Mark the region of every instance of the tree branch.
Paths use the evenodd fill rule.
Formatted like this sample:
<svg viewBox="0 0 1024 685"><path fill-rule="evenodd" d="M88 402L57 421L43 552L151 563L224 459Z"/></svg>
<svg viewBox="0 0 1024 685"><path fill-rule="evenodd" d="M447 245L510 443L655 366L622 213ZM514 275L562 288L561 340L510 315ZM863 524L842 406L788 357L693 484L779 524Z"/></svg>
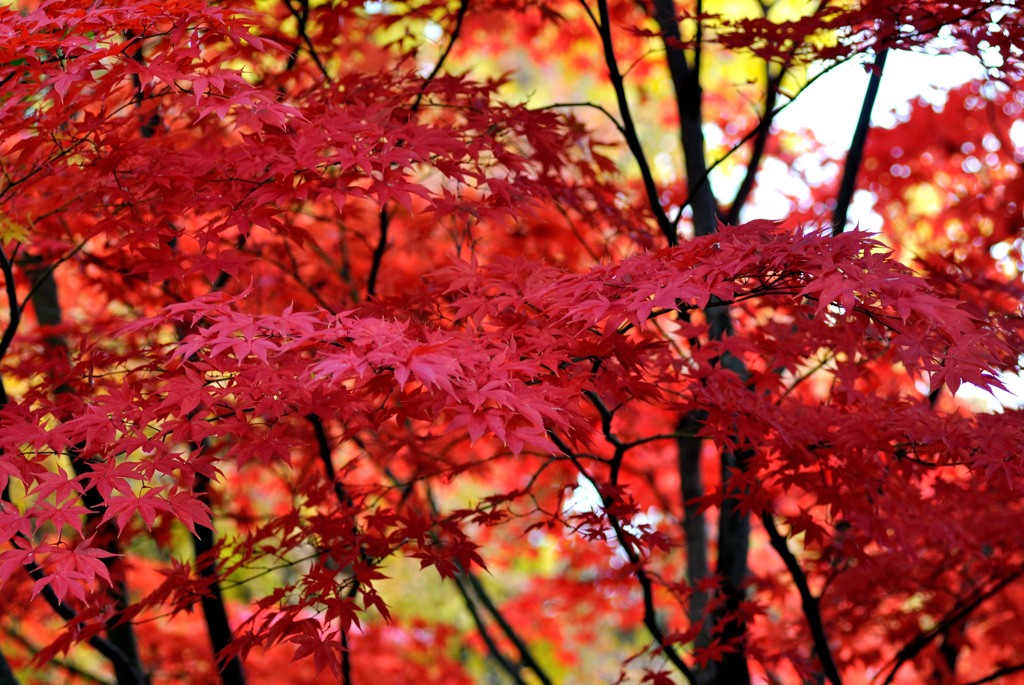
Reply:
<svg viewBox="0 0 1024 685"><path fill-rule="evenodd" d="M117 645L99 635L94 635L86 641L98 652L110 661L118 675L118 685L148 685L149 681L145 675L137 666ZM40 593L44 599L59 616L69 623L77 622L78 618L77 612L60 600L49 585L44 585ZM42 580L45 576L43 570L32 561L23 566L31 577L37 581Z"/></svg>
<svg viewBox="0 0 1024 685"><path fill-rule="evenodd" d="M696 639L696 646L705 647L710 641L711 620L707 613L707 606L710 598L709 592L698 587L709 575L708 548L709 541L705 517L696 501L704 494L700 463L700 456L703 440L697 433L705 418L701 412L689 412L681 417L678 424L677 453L684 517L683 525L685 541L687 580L691 590L689 605L689 614L692 621L702 623L702 628Z"/></svg>
<svg viewBox="0 0 1024 685"><path fill-rule="evenodd" d="M716 571L721 581L719 593L724 600L715 614L715 623L720 625L720 636L723 642L733 645L737 650L724 653L721 659L713 663L711 682L724 685L738 685L751 682L745 649L746 623L733 616L745 597L744 584L746 580L750 530L749 514L740 506L738 498L741 492L732 485L733 472L746 470L747 452L720 450L721 477L723 498L719 514L718 555Z"/></svg>
<svg viewBox="0 0 1024 685"><path fill-rule="evenodd" d="M452 30L450 41L429 74L425 79L415 100L411 108L412 113L416 113L420 106L426 90L441 70L460 35L464 20L468 12L470 0L461 0L456 16L455 24Z"/></svg>
<svg viewBox="0 0 1024 685"><path fill-rule="evenodd" d="M48 662L56 667L64 670L74 676L99 685L107 685L108 681L64 659L57 657L51 657ZM19 643L34 656L39 653L40 648L11 627L4 627L4 633L13 640ZM13 679L13 675L6 661L0 654L0 685L16 684L17 680L8 680L4 671L5 667Z"/></svg>
<svg viewBox="0 0 1024 685"><path fill-rule="evenodd" d="M63 318L54 268L43 267L38 256L33 255L24 257L19 261L31 284L31 302L39 325L43 327L56 327L62 324ZM122 573L111 573L112 581L109 593L117 611L105 621L108 638L134 663L136 671L145 672L138 646L138 642L133 625L124 619L123 613L128 605L128 587ZM103 559L103 564L113 572L120 561L121 551L116 528L111 520L104 524L99 523L106 509L105 501L95 485L91 484L82 491L82 502L90 512L86 518L88 525L96 531L104 542L102 547L112 555ZM93 472L93 464L82 456L80 446L74 445L66 450L74 472L78 475L86 475ZM70 354L67 341L60 334L51 334L46 337L47 346L65 358ZM134 675L115 664L115 675L118 683L131 682ZM74 390L62 380L53 392L57 395L66 394Z"/></svg>
<svg viewBox="0 0 1024 685"><path fill-rule="evenodd" d="M672 79L680 125L680 141L683 152L689 197L687 201L692 207L695 236L711 235L718 230L718 207L709 182L703 137L702 86L700 82L701 36L700 12L703 8L698 4L697 42L691 65L683 46L675 0L653 0L654 17L658 25L665 48L667 65ZM738 609L743 598L749 540L749 515L739 508L736 498L726 495L720 509L717 571L722 578L721 594L725 600L716 615L723 617ZM740 644L740 650L726 654L711 666L711 681L733 685L749 682L749 672L742 643L746 627L742 622L729 619L722 629L722 639ZM679 441L680 480L689 476L690 487L697 485L693 474L699 470L700 440ZM732 322L728 307L705 307L710 339L719 341L732 333ZM727 492L733 469L743 469L744 459L742 455L721 451L723 492ZM720 363L743 377L747 375L743 363L731 355L725 355ZM694 490L684 494L684 508L687 495L699 496L700 491ZM703 523L693 519L694 528ZM683 216L680 209L676 222Z"/></svg>
<svg viewBox="0 0 1024 685"><path fill-rule="evenodd" d="M224 685L246 685L246 679L241 659L237 654L225 660L220 657L233 645L234 638L223 597L220 581L217 574L216 543L216 532L213 526L212 512L210 528L196 524L196 535L191 537L198 574L206 581L208 592L200 600L207 632L216 661L216 667ZM196 477L193 491L199 499L208 501L210 481L208 477L200 473ZM226 286L230 278L228 272L220 271L212 282L209 292L219 291ZM193 451L204 451L209 444L205 441L199 444L191 443ZM239 237L237 245L240 249L244 244L244 237ZM190 360L198 360L197 354L193 354ZM178 330L178 338L182 338L182 331Z"/></svg>
<svg viewBox="0 0 1024 685"><path fill-rule="evenodd" d="M325 470L325 474L328 480L332 485L335 494L340 504L349 507L353 504L352 498L337 477L337 473L331 457L332 451L327 433L321 418L315 414L310 414L306 417L313 429L318 455Z"/></svg>
<svg viewBox="0 0 1024 685"><path fill-rule="evenodd" d="M857 177L862 163L863 153L871 123L871 115L880 85L881 78L889 48L883 48L877 54L871 73L859 117L847 156L833 214L832 235L838 235L845 230L848 210L855 190Z"/></svg>
<svg viewBox="0 0 1024 685"><path fill-rule="evenodd" d="M1011 575L999 581L988 590L979 593L974 597L955 608L941 621L927 631L921 633L903 647L896 656L893 664L882 685L888 685L893 682L897 673L903 664L913 659L934 640L941 635L951 626L963 620L984 602L999 593L1006 587L1024 575L1024 569L1019 569Z"/></svg>
<svg viewBox="0 0 1024 685"><path fill-rule="evenodd" d="M518 685L528 685L521 675L522 665L511 661L500 649L489 632L470 594L460 579L456 578L455 584L461 595L479 633L492 657L513 680Z"/></svg>
<svg viewBox="0 0 1024 685"><path fill-rule="evenodd" d="M755 179L760 169L760 164L767 147L767 143L770 137L772 124L776 113L775 104L777 100L779 86L786 73L786 68L784 67L776 77L768 77L765 105L765 111L756 129L757 132L750 158L743 179L725 218L725 223L732 225L738 224L741 211L745 205L754 186Z"/></svg>
<svg viewBox="0 0 1024 685"><path fill-rule="evenodd" d="M603 114L608 121L625 137L627 134L622 124L615 118L613 114L600 104L587 101L576 101L574 102L557 102L536 108L536 111L541 111L560 108L585 107L593 109Z"/></svg>
<svg viewBox="0 0 1024 685"><path fill-rule="evenodd" d="M776 526L772 515L765 510L761 515L761 519L772 545L785 564L800 594L803 612L808 623L814 645L815 652L822 666L825 676L835 685L841 685L841 677L834 661L821 618L819 598L811 593L806 576L793 553L789 550L786 537L782 536Z"/></svg>
<svg viewBox="0 0 1024 685"><path fill-rule="evenodd" d="M332 459L332 451L327 433L321 418L315 414L310 414L306 417L312 426L317 447L317 453L340 506L352 508L353 501L350 495L338 478ZM340 631L341 657L341 685L351 685L351 653L349 648L348 629L343 627ZM349 597L354 597L359 590L360 585L358 579L353 575ZM364 551L360 550L359 556L365 561L369 562L369 558ZM358 530L353 520L352 529L353 534L358 534Z"/></svg>
<svg viewBox="0 0 1024 685"><path fill-rule="evenodd" d="M1004 676L1019 672L1024 671L1024 664L1018 664L1016 665L1003 667L982 678L967 683L966 685L981 685L998 680Z"/></svg>
<svg viewBox="0 0 1024 685"><path fill-rule="evenodd" d="M21 311L18 300L13 266L4 249L0 248L0 269L5 279L5 290L8 302L9 314L9 321L0 340L0 360L5 356L12 343L21 319ZM8 397L2 380L0 380L0 407L6 405Z"/></svg>
<svg viewBox="0 0 1024 685"><path fill-rule="evenodd" d="M506 636L516 648L519 653L521 662L534 671L540 681L544 685L552 685L552 680L534 658L529 648L493 602L485 588L475 574L464 569L463 572L464 576L469 582L481 603L488 611Z"/></svg>
<svg viewBox="0 0 1024 685"><path fill-rule="evenodd" d="M607 511L612 503L609 497L602 495L602 507L620 547L626 555L641 588L644 608L643 622L649 633L667 658L690 683L695 682L696 674L682 659L674 647L669 641L658 623L654 599L653 585L635 549L628 539L621 523L616 516ZM600 491L595 480L568 445L552 430L548 434L552 441L575 466L579 472L596 490ZM611 483L616 485L618 470L616 461L622 461L623 447L616 447L617 460L614 457L611 465Z"/></svg>
<svg viewBox="0 0 1024 685"><path fill-rule="evenodd" d="M146 685L148 680L135 660L129 659L117 645L95 634L88 640L89 644L112 663L119 678L119 685ZM0 342L0 360L5 355L12 342L21 318L21 308L18 303L12 263L4 250L0 248L0 269L5 279L5 288L9 306L10 319ZM57 614L70 623L78 617L75 611L60 601L49 585L43 585L41 593ZM45 577L41 568L32 561L24 566L30 576L37 581ZM4 407L8 401L2 377L0 377L0 408ZM7 485L1 494L4 502L10 502ZM3 666L9 670L9 666L4 659Z"/></svg>
<svg viewBox="0 0 1024 685"><path fill-rule="evenodd" d="M698 36L692 66L688 61L682 42L677 10L674 0L653 0L654 13L666 52L666 61L674 88L676 105L680 122L680 142L683 153L688 190L693 214L694 231L697 236L710 235L718 229L718 207L707 179L708 174L704 146L702 111L702 90L699 72L702 25L698 19L697 32ZM682 216L681 210L675 222ZM698 16L701 8L698 2ZM676 231L673 223L673 236Z"/></svg>
<svg viewBox="0 0 1024 685"><path fill-rule="evenodd" d="M311 39L308 34L307 24L309 13L309 4L308 0L297 0L302 12L296 10L292 5L290 0L284 0L284 3L289 12L296 18L298 35L303 43L306 45L307 51L317 67L326 80L330 80L329 73L316 51ZM290 57L287 67L288 71L293 68L297 60L298 54L298 47Z"/></svg>
<svg viewBox="0 0 1024 685"><path fill-rule="evenodd" d="M196 524L196 535L192 537L193 547L199 574L207 583L208 594L204 594L200 600L205 620L207 631L217 662L217 666L223 685L245 685L246 679L240 658L236 654L225 660L220 657L233 644L233 634L228 618L217 573L217 560L215 554L215 533L211 522L211 528ZM204 475L198 473L193 491L199 498L208 500L209 479Z"/></svg>
<svg viewBox="0 0 1024 685"><path fill-rule="evenodd" d="M386 208L382 207L379 213L379 241L373 253L370 273L368 278L367 289L367 299L373 299L376 294L376 284L383 257L387 247L388 230L391 217Z"/></svg>
<svg viewBox="0 0 1024 685"><path fill-rule="evenodd" d="M552 685L551 678L536 660L529 647L495 604L486 589L476 576L459 562L454 561L459 573L456 579L467 605L477 624L482 636L487 641L489 637L485 631L470 597L461 583L467 581L481 603L507 638L519 652L519 664L510 664L517 670L513 677L520 678L518 674L523 666L531 668L542 685ZM432 494L428 488L427 497L433 515L438 516L439 509ZM502 657L496 646L492 653L497 657ZM431 532L432 541L438 542L437 536Z"/></svg>
<svg viewBox="0 0 1024 685"><path fill-rule="evenodd" d="M598 0L599 18L595 18L586 3L580 0L598 30L601 40L603 53L620 112L623 133L630 150L639 167L644 188L658 227L670 246L678 244L675 227L669 219L660 202L659 193L632 117L622 75L618 68L611 31L607 0Z"/></svg>
<svg viewBox="0 0 1024 685"><path fill-rule="evenodd" d="M797 46L793 45L793 51L789 52L775 77L771 76L771 61L765 60L766 82L766 91L764 112L756 129L757 134L744 177L731 205L725 220L726 224L735 225L739 223L739 218L753 188L756 177L771 134L771 127L778 111L776 105L782 81L789 69ZM819 0L810 16L816 16L827 3ZM768 5L763 1L759 3L763 17L767 18Z"/></svg>
<svg viewBox="0 0 1024 685"><path fill-rule="evenodd" d="M681 217L681 211L693 203L695 193L703 188L708 181L711 172L726 161L742 147L756 136L761 129L760 123L750 130L727 150L724 154L709 165L701 176L695 180L688 179L689 196L679 205L680 214L676 216L673 225L677 224ZM798 91L784 103L772 110L772 120L797 100L800 95L818 80L846 61L840 60L827 66L804 83Z"/></svg>

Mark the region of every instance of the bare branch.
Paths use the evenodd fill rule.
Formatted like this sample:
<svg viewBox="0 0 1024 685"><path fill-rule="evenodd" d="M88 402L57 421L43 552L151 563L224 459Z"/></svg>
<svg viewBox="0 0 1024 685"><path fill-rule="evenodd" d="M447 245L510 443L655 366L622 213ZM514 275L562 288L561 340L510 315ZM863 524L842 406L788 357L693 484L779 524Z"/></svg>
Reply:
<svg viewBox="0 0 1024 685"><path fill-rule="evenodd" d="M426 91L430 84L440 72L444 65L451 51L459 38L463 24L469 8L470 0L461 0L456 16L455 24L452 30L450 41L429 74L424 81L410 111L414 113L418 111Z"/></svg>
<svg viewBox="0 0 1024 685"><path fill-rule="evenodd" d="M470 584L483 605L488 611L519 653L522 663L533 671L543 685L552 685L552 680L534 658L529 648L493 602L482 583L471 571L463 570L463 574Z"/></svg>
<svg viewBox="0 0 1024 685"><path fill-rule="evenodd" d="M332 485L334 492L340 506L351 507L354 502L344 486L339 480L332 460L332 451L326 430L320 417L315 414L308 414L307 419L313 428L318 457L323 465L328 480ZM348 628L340 629L341 681L342 685L351 685L351 652L348 639ZM351 579L352 585L348 593L349 597L354 597L359 589L359 580L353 576ZM360 550L360 556L363 561L371 561L364 550ZM353 535L358 535L356 524L353 519L352 528Z"/></svg>
<svg viewBox="0 0 1024 685"><path fill-rule="evenodd" d="M739 221L740 213L745 205L753 188L756 177L760 169L760 164L766 150L776 112L775 105L779 92L779 86L786 73L785 66L777 76L768 78L764 113L756 129L757 133L744 177L726 216L725 223L735 226Z"/></svg>
<svg viewBox="0 0 1024 685"><path fill-rule="evenodd" d="M1024 671L1024 664L1018 664L1001 668L982 678L970 682L965 685L984 685L982 684L995 681L1007 675L1019 672Z"/></svg>
<svg viewBox="0 0 1024 685"><path fill-rule="evenodd" d="M233 644L233 637L217 573L217 559L215 553L215 532L212 527L196 525L196 535L192 538L198 573L207 583L208 592L200 599L208 635L217 660L217 666L223 685L245 685L246 680L241 661L237 655L222 660L219 656ZM201 499L208 499L209 478L201 474L197 474L194 492Z"/></svg>
<svg viewBox="0 0 1024 685"><path fill-rule="evenodd" d="M913 659L926 647L950 627L966 618L984 602L999 593L1006 587L1024 575L1024 569L1019 569L1010 575L998 581L989 589L978 593L955 608L944 618L929 630L921 633L903 647L897 654L887 676L882 685L887 685L893 682L897 673L902 665Z"/></svg>
<svg viewBox="0 0 1024 685"><path fill-rule="evenodd" d="M782 82L788 71L797 47L795 45L792 51L788 53L775 76L771 75L771 62L766 60L765 64L766 80L766 90L764 112L756 130L757 134L744 177L724 221L728 224L734 225L738 223L740 214L747 201L752 190L771 134L771 129L775 116L779 110L775 109ZM827 3L819 0L810 16L816 16ZM762 16L766 17L769 5L760 1Z"/></svg>
<svg viewBox="0 0 1024 685"><path fill-rule="evenodd" d="M468 590L463 584L462 579L457 578L455 584L473 621L491 656L517 685L527 685L521 674L522 664L513 662L501 651L487 627Z"/></svg>
<svg viewBox="0 0 1024 685"><path fill-rule="evenodd" d="M772 545L785 564L800 594L803 613L808 623L814 645L815 652L822 666L825 676L835 685L841 685L841 678L833 658L821 618L819 599L811 593L806 575L800 566L798 561L788 547L786 537L782 536L777 528L773 516L766 511L761 514L762 522Z"/></svg>
<svg viewBox="0 0 1024 685"><path fill-rule="evenodd" d="M367 299L373 299L376 294L376 284L383 257L387 247L388 232L391 216L385 207L382 207L379 213L379 241L373 253L370 273L368 278L367 291Z"/></svg>
<svg viewBox="0 0 1024 685"><path fill-rule="evenodd" d="M832 235L838 235L845 230L848 210L855 190L856 181L861 165L868 132L870 128L871 112L874 106L889 48L882 48L877 55L871 73L857 124L846 160L833 214Z"/></svg>
<svg viewBox="0 0 1024 685"><path fill-rule="evenodd" d="M666 61L671 77L675 93L675 100L680 122L679 134L685 165L685 170L690 198L688 202L693 208L694 231L697 236L712 234L717 230L718 218L717 204L707 180L707 167L704 146L702 111L702 89L699 78L700 52L700 38L698 38L692 64L688 61L686 53L682 46L682 37L678 20L678 14L674 0L653 0L654 17L658 24L666 52ZM673 233L682 214L681 209L673 225ZM702 29L698 19L697 33L699 37ZM698 17L702 7L698 4Z"/></svg>
<svg viewBox="0 0 1024 685"><path fill-rule="evenodd" d="M308 53L325 79L330 80L330 77L325 65L320 58L308 33L309 4L308 0L297 0L301 10L296 10L293 6L290 0L284 0L284 3L289 12L296 18L298 35L306 46ZM293 68L298 56L298 48L289 59L288 69Z"/></svg>
<svg viewBox="0 0 1024 685"><path fill-rule="evenodd" d="M456 581L468 609L473 617L484 640L492 654L513 678L520 683L522 677L520 673L523 667L531 669L543 685L552 685L552 679L537 661L529 647L494 602L487 590L471 570L467 569L459 562L455 560L455 565L458 570ZM513 645L519 654L519 662L514 663L508 660L493 642L485 627L471 597L462 583L468 583L476 596L506 637ZM427 498L433 514L437 515L439 510L433 495L428 489ZM437 536L431 533L432 540L438 542Z"/></svg>
<svg viewBox="0 0 1024 685"><path fill-rule="evenodd" d="M622 126L621 130L625 137L627 145L639 167L648 202L660 230L671 247L678 243L675 227L669 219L660 202L658 189L639 138L636 126L631 113L623 78L619 70L611 30L607 0L598 0L599 17L595 18L584 2L583 4L599 32L606 64L619 107Z"/></svg>
<svg viewBox="0 0 1024 685"><path fill-rule="evenodd" d="M653 584L636 550L629 540L621 523L616 516L608 512L608 508L612 503L606 496L602 496L602 504L606 516L620 546L631 565L642 592L644 611L644 625L666 657L690 683L695 682L695 673L683 660L665 634L658 622L654 598ZM576 466L580 474L598 490L596 481L568 445L555 432L549 431L548 435L565 456ZM613 462L612 469L613 476L618 472ZM621 447L616 450L621 451Z"/></svg>

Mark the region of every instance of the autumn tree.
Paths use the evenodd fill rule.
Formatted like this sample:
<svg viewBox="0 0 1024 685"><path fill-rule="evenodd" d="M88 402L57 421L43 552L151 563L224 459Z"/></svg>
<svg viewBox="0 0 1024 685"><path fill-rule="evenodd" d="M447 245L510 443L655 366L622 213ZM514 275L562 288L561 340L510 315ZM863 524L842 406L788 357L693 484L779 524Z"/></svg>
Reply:
<svg viewBox="0 0 1024 685"><path fill-rule="evenodd" d="M0 374L1 683L597 683L1010 683L1024 671L1023 424L1020 411L971 398L1014 383L1024 345L1021 313L1024 211L1024 31L1017 3L963 0L676 2L672 0L160 1L25 0L0 7L0 272L4 285ZM948 92L942 105L917 99L891 128L872 127L871 113L888 58L903 51L971 53L985 65L985 77ZM782 129L775 117L842 62L860 63L871 73L851 145L838 156L807 132ZM849 209L857 192L881 219L880 231L864 230ZM768 215L763 199L785 186L786 216Z"/></svg>

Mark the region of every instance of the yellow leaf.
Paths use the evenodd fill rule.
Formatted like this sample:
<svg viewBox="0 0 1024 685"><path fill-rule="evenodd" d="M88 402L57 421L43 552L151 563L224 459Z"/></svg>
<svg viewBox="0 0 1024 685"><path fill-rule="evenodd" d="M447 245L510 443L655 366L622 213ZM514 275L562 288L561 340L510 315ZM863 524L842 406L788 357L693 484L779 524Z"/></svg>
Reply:
<svg viewBox="0 0 1024 685"><path fill-rule="evenodd" d="M28 226L22 224L3 214L0 214L0 242L6 245L12 242L21 242L27 239L29 234L29 230Z"/></svg>

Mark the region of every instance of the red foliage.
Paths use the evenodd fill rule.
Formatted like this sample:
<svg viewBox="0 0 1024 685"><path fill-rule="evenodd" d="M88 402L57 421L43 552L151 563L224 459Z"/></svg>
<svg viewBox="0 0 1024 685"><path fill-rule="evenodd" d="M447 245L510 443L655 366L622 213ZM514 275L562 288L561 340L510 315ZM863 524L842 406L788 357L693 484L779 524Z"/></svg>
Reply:
<svg viewBox="0 0 1024 685"><path fill-rule="evenodd" d="M956 395L964 385L1000 389L1024 352L1022 317L1020 11L999 2L810 3L799 19L695 12L666 1L362 3L44 0L0 8L0 267L6 294L0 354L0 505L3 656L24 682L85 682L98 673L120 682L189 683L291 682L472 683L491 669L519 682L875 682L968 682L1021 672L1023 423L1019 409L987 414ZM579 80L598 88L627 76L685 140L700 131L685 98L702 92L694 60L757 61L777 89L784 69L876 51L928 47L940 32L959 49L1001 57L994 80L953 90L941 111L919 101L903 123L868 137L861 177L886 225L882 235L838 232L810 213L734 226L693 226L686 204L706 189L689 154L687 179L656 177L622 98L573 107L530 101L531 78ZM705 83L705 116L732 140L756 125L740 92ZM789 161L766 124L755 148ZM680 108L660 88L666 53L673 77ZM822 207L836 192L827 185L806 189Z"/></svg>

